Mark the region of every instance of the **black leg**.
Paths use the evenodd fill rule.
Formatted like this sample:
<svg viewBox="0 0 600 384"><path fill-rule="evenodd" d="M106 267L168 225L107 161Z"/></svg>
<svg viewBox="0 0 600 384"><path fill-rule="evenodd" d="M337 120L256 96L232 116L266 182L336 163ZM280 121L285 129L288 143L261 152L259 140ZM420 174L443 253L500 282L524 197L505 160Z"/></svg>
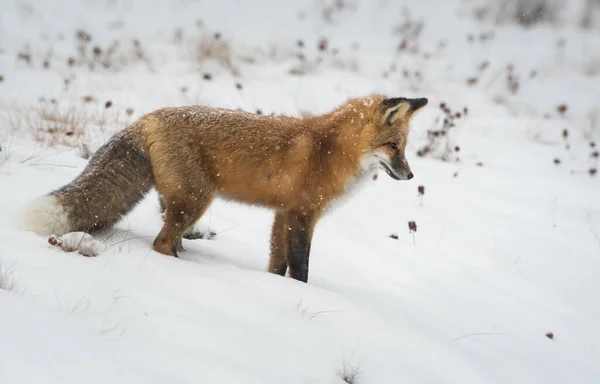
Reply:
<svg viewBox="0 0 600 384"><path fill-rule="evenodd" d="M290 213L287 220L288 230L287 238L288 250L288 263L290 270L290 276L295 279L300 281L307 282L308 278L309 264L309 258L312 236L312 232L311 217L306 215Z"/></svg>

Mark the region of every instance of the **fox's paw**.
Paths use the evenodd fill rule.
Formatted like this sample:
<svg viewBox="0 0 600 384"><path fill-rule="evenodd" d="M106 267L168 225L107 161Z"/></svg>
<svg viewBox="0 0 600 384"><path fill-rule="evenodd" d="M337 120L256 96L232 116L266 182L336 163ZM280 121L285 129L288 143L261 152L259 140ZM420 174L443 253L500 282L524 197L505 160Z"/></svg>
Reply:
<svg viewBox="0 0 600 384"><path fill-rule="evenodd" d="M159 253L169 256L173 256L178 257L177 252L177 246L172 246L172 243L165 241L159 241L158 239L154 241L153 246L153 250Z"/></svg>
<svg viewBox="0 0 600 384"><path fill-rule="evenodd" d="M203 239L210 240L215 238L217 234L213 231L202 231L198 229L195 227L191 227L186 230L186 231L183 236L183 238L190 240Z"/></svg>

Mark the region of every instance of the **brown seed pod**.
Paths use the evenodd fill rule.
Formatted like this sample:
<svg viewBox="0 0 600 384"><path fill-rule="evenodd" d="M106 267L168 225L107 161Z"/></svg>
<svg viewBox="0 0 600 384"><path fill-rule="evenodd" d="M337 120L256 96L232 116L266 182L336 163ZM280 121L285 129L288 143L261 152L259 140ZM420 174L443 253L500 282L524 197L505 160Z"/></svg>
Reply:
<svg viewBox="0 0 600 384"><path fill-rule="evenodd" d="M564 114L567 110L568 108L566 104L562 104L558 106L557 107L557 111L562 114Z"/></svg>
<svg viewBox="0 0 600 384"><path fill-rule="evenodd" d="M86 32L82 30L78 30L76 36L77 34L77 39L84 42L88 42L91 41L91 36Z"/></svg>
<svg viewBox="0 0 600 384"><path fill-rule="evenodd" d="M415 221L409 221L408 223L409 233L417 232L417 226Z"/></svg>
<svg viewBox="0 0 600 384"><path fill-rule="evenodd" d="M327 39L323 38L319 41L318 45L318 49L321 51L323 51L327 50L328 44Z"/></svg>
<svg viewBox="0 0 600 384"><path fill-rule="evenodd" d="M19 60L22 60L29 64L31 61L31 55L27 53L19 53L17 57L18 57Z"/></svg>

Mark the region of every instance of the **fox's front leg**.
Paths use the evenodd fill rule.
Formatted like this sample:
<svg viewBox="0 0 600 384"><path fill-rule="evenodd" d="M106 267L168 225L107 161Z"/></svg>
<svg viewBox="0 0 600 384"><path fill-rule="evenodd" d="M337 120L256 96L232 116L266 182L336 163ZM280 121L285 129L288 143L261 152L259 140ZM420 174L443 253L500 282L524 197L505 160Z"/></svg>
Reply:
<svg viewBox="0 0 600 384"><path fill-rule="evenodd" d="M288 234L287 226L285 221L287 213L282 211L275 212L275 217L272 228L270 250L270 259L268 269L269 272L285 276L288 267L287 260L287 232Z"/></svg>
<svg viewBox="0 0 600 384"><path fill-rule="evenodd" d="M309 261L309 257L313 232L316 221L316 216L311 214L290 212L286 216L287 242L287 261L290 271L290 276L295 279L306 283L308 279Z"/></svg>

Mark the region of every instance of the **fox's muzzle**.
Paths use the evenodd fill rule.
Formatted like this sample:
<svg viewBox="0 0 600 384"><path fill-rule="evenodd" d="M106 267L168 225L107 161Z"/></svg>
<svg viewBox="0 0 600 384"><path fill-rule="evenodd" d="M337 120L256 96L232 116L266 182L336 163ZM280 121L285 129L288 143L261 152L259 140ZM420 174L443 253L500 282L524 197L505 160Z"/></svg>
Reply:
<svg viewBox="0 0 600 384"><path fill-rule="evenodd" d="M425 106L428 104L428 99L426 98L418 98L414 99L409 99L409 101L410 107L412 111L416 111Z"/></svg>
<svg viewBox="0 0 600 384"><path fill-rule="evenodd" d="M406 159L394 158L390 163L380 162L381 167L389 176L395 180L411 180L414 176Z"/></svg>

